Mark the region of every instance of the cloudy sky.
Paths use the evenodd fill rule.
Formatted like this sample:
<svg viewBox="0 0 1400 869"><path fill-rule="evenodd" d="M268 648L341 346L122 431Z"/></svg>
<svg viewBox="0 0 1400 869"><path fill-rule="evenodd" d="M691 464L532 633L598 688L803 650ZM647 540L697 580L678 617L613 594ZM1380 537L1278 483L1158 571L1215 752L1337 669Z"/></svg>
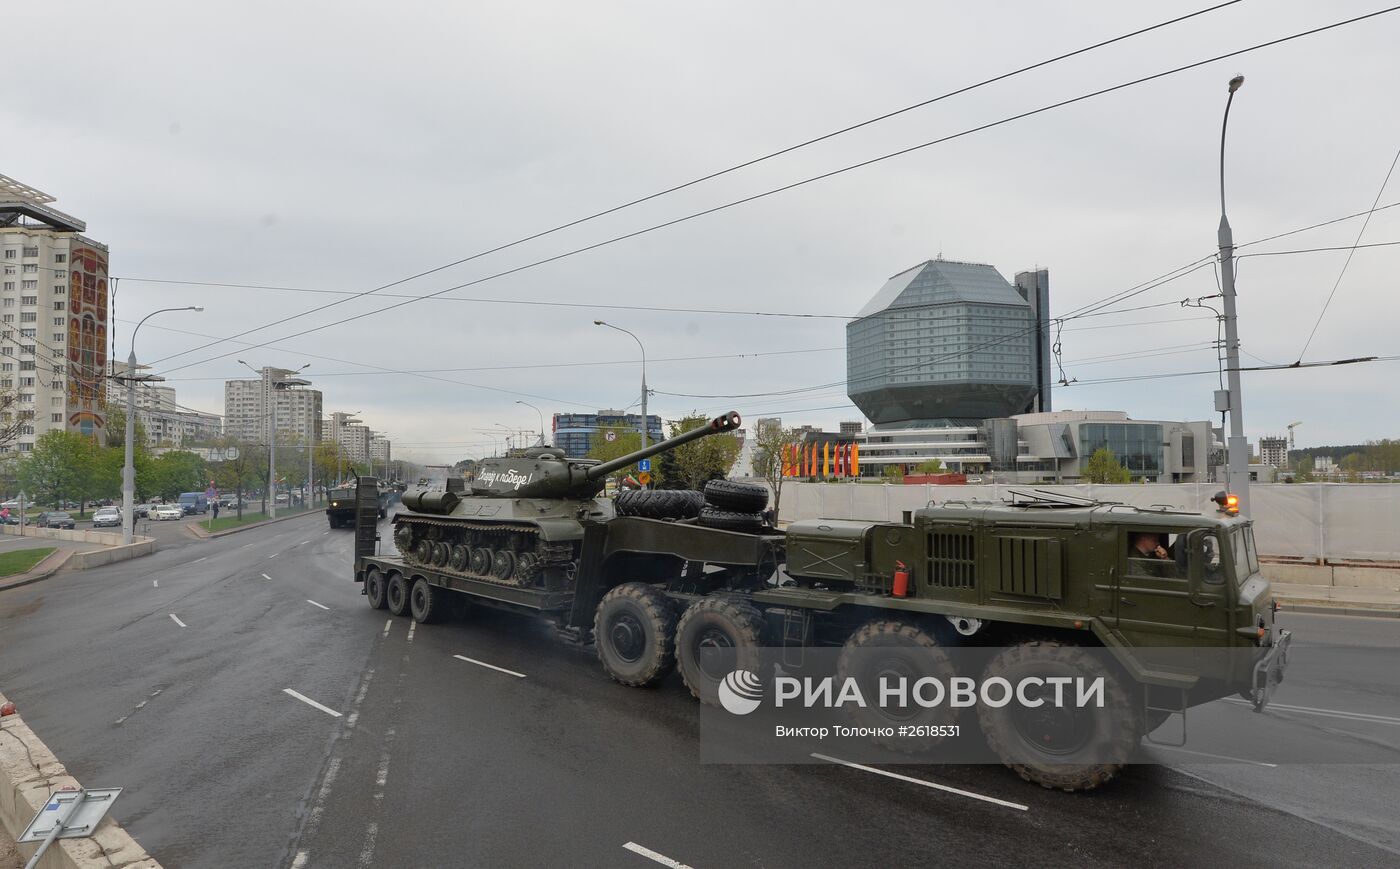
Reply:
<svg viewBox="0 0 1400 869"><path fill-rule="evenodd" d="M119 357L129 350L131 321L162 305L204 304L204 314L168 314L142 328L138 350L192 407L222 412L222 382L243 372L236 360L306 369L331 410L353 411L396 441L396 455L443 462L491 451L492 429L538 427L536 413L627 406L638 399L638 347L629 337L591 324L601 318L636 332L647 345L653 413L780 415L791 425L859 418L839 387L780 394L844 379L844 322L890 275L935 256L994 264L1005 277L1034 266L1049 268L1056 317L1212 254L1218 217L1218 131L1230 76L1247 75L1231 113L1227 195L1238 243L1369 210L1399 149L1400 11L1142 84L500 278L512 269L1071 97L1382 8L1384 3L1251 0L988 86L691 188L359 298L362 293L849 125L1211 4L868 2L422 2L49 2L6 5L0 172L52 194L112 251ZM1122 409L1139 418L1209 419L1215 375L1100 384L1102 379L1215 369L1215 323L1209 311L1164 307L1065 323L1064 373L1080 383L1054 392L1056 408ZM1245 375L1245 421L1251 441L1300 419L1299 446L1400 435L1399 362L1370 365ZM1240 330L1247 364L1295 362L1347 258L1343 251L1244 258L1239 269ZM1400 246L1358 250L1304 360L1398 353ZM1352 245L1360 219L1247 248L1247 253ZM1217 293L1210 267L1123 302L1125 308ZM1400 207L1374 214L1362 243L1400 241ZM1379 202L1400 201L1400 171ZM476 280L437 299L390 306ZM205 344L253 329L236 343Z"/></svg>

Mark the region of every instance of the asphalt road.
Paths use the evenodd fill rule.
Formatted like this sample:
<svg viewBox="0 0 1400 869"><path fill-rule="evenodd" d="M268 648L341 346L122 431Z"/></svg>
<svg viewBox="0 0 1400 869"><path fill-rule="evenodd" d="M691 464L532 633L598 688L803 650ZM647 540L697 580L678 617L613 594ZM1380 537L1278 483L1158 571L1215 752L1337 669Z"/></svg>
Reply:
<svg viewBox="0 0 1400 869"><path fill-rule="evenodd" d="M1001 766L899 767L900 779L842 765L726 766L700 764L698 709L675 676L658 690L625 689L607 679L590 651L563 644L535 620L481 611L462 621L422 626L369 609L349 575L351 537L310 516L210 541L172 533L155 555L0 593L0 686L76 776L88 786L124 786L113 814L167 867L536 866L656 867L665 858L694 867L860 865L1295 866L1395 864L1400 853L1395 794L1400 792L1400 765L1375 763L1400 737L1395 666L1378 670L1400 650L1400 621L1294 615L1285 620L1297 631L1294 668L1266 714L1219 702L1189 724L1241 758L1226 764L1165 748L1144 749L1144 756L1187 766L1138 765L1098 792L1070 796L1027 785ZM1280 758L1318 733L1369 751L1363 764L1297 764ZM1345 675L1308 670L1308 647L1356 650Z"/></svg>

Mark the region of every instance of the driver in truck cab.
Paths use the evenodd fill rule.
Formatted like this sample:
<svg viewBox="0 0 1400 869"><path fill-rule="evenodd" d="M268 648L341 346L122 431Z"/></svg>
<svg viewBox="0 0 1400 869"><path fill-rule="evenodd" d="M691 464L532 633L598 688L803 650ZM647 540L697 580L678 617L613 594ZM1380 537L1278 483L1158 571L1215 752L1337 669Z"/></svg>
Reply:
<svg viewBox="0 0 1400 869"><path fill-rule="evenodd" d="M1133 573L1162 578L1176 578L1176 567L1163 535L1150 532L1135 532L1130 535L1128 556Z"/></svg>

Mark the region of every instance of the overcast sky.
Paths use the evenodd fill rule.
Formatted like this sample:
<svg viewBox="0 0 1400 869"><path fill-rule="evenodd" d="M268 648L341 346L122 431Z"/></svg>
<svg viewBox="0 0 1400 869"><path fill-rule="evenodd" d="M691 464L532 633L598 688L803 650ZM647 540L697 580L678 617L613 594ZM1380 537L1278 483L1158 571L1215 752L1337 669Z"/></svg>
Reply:
<svg viewBox="0 0 1400 869"><path fill-rule="evenodd" d="M168 376L183 405L223 412L222 381L245 373L236 360L306 369L330 411L351 411L396 441L395 455L442 462L490 451L493 427L537 428L536 412L628 407L639 396L638 346L626 336L591 324L601 318L636 332L647 345L653 411L667 417L730 410L828 426L860 417L839 388L757 398L677 397L781 392L844 379L844 320L603 309L602 304L844 315L855 313L889 276L933 256L993 264L1008 280L1020 269L1048 267L1056 317L1212 253L1218 221L1218 131L1230 76L1247 75L1232 111L1227 166L1230 220L1241 243L1369 209L1399 148L1400 12L1265 49L995 128L732 209L380 314L379 308L490 275L1089 91L1381 8L1380 1L1318 3L1251 0L995 84L684 191L241 338L264 348L228 343L177 356L214 338L230 336L347 296L144 282L153 279L363 292L938 94L1211 4L1088 3L420 2L51 2L5 5L0 172L52 194L112 251L119 359L129 351L131 321L162 305L204 304L205 313L166 314L142 328L137 356ZM1082 382L1054 392L1056 409L1121 409L1138 418L1210 419L1215 374L1104 385L1087 380L1215 369L1211 313L1167 307L1066 323L1062 341L1066 375ZM1244 419L1251 441L1300 419L1299 446L1400 435L1399 362L1342 368L1246 374ZM1245 258L1239 268L1240 332L1247 363L1296 361L1346 258L1345 252ZM1398 353L1400 246L1357 251L1305 360ZM1250 248L1248 252L1351 245L1362 224L1358 219ZM1125 307L1217 293L1208 267L1124 303ZM1374 214L1362 243L1400 240L1400 207ZM293 339L285 336L360 313L370 316ZM566 302L579 307L508 305L480 300ZM1400 202L1400 171L1380 201Z"/></svg>

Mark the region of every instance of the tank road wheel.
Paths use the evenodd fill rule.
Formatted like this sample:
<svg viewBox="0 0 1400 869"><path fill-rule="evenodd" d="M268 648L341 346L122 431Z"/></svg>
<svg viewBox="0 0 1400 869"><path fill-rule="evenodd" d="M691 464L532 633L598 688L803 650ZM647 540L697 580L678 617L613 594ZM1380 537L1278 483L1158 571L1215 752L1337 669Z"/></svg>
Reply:
<svg viewBox="0 0 1400 869"><path fill-rule="evenodd" d="M668 599L658 590L644 583L632 582L613 587L602 599L595 614L595 643L599 659L609 676L622 684L635 687L649 687L658 684L675 666L674 648L676 617Z"/></svg>
<svg viewBox="0 0 1400 869"><path fill-rule="evenodd" d="M707 482L704 487L705 501L719 509L741 513L755 513L763 511L768 506L769 496L766 486L717 479Z"/></svg>
<svg viewBox="0 0 1400 869"><path fill-rule="evenodd" d="M539 557L533 552L523 552L516 557L515 577L518 585L525 586L531 585L534 581L539 568Z"/></svg>
<svg viewBox="0 0 1400 869"><path fill-rule="evenodd" d="M502 582L509 582L511 577L515 575L515 553L507 549L498 549L491 554L491 575Z"/></svg>
<svg viewBox="0 0 1400 869"><path fill-rule="evenodd" d="M446 566L450 556L450 549L449 545L443 542L436 542L432 544L432 565L438 567Z"/></svg>
<svg viewBox="0 0 1400 869"><path fill-rule="evenodd" d="M400 524L394 529L393 538L396 547L399 552L406 555L411 551L413 543L413 531L410 525L404 524Z"/></svg>
<svg viewBox="0 0 1400 869"><path fill-rule="evenodd" d="M457 544L451 547L449 559L449 564L452 569L459 572L465 571L468 565L470 554L468 549L465 545Z"/></svg>
<svg viewBox="0 0 1400 869"><path fill-rule="evenodd" d="M489 576L491 571L491 551L485 547L472 547L470 551L469 560L470 572L479 576Z"/></svg>
<svg viewBox="0 0 1400 869"><path fill-rule="evenodd" d="M854 678L865 698L880 698L881 683L896 685L901 678L912 696L914 682L930 676L946 687L956 674L951 662L930 633L911 623L881 619L867 622L847 639L838 658L837 667L838 685L848 678ZM857 727L894 728L896 734L900 725L919 726L949 725L955 722L956 712L945 701L929 709L912 702L908 706L871 704L864 708L848 703L846 707ZM890 737L871 737L875 742L897 751L914 752L938 744L939 739L914 739Z"/></svg>
<svg viewBox="0 0 1400 869"><path fill-rule="evenodd" d="M761 656L763 618L758 609L743 601L721 596L710 596L701 599L688 607L680 619L676 631L677 658L683 680L693 695L705 704L719 705L719 687L724 678L736 670L746 670L757 676L763 676Z"/></svg>
<svg viewBox="0 0 1400 869"><path fill-rule="evenodd" d="M430 585L426 579L419 577L410 590L409 600L410 614L417 623L428 623L438 621L448 609L448 603L446 599L450 592Z"/></svg>
<svg viewBox="0 0 1400 869"><path fill-rule="evenodd" d="M386 591L387 607L390 613L396 616L402 616L408 614L409 604L409 590L408 583L403 575L396 571L389 573Z"/></svg>
<svg viewBox="0 0 1400 869"><path fill-rule="evenodd" d="M365 592L369 605L374 609L381 610L387 606L386 595L386 580L384 575L377 567L369 567L366 573L364 582Z"/></svg>
<svg viewBox="0 0 1400 869"><path fill-rule="evenodd" d="M1068 792L1092 789L1114 778L1140 741L1137 706L1124 679L1090 650L1049 641L1028 641L1002 651L988 663L982 680L1000 676L1014 686L1027 677L1069 677L1090 684L1100 677L1104 681L1103 706L1078 707L1073 701L1078 688L1065 688L1065 706L1054 706L1054 686L1042 686L1042 705L1029 710L1015 701L998 709L978 704L979 720L989 746L1005 764L1025 780ZM1034 700L1035 690L1024 692Z"/></svg>
<svg viewBox="0 0 1400 869"><path fill-rule="evenodd" d="M413 546L411 552L412 558L412 562L426 565L431 563L431 559L433 548L433 543L426 539L419 539Z"/></svg>

